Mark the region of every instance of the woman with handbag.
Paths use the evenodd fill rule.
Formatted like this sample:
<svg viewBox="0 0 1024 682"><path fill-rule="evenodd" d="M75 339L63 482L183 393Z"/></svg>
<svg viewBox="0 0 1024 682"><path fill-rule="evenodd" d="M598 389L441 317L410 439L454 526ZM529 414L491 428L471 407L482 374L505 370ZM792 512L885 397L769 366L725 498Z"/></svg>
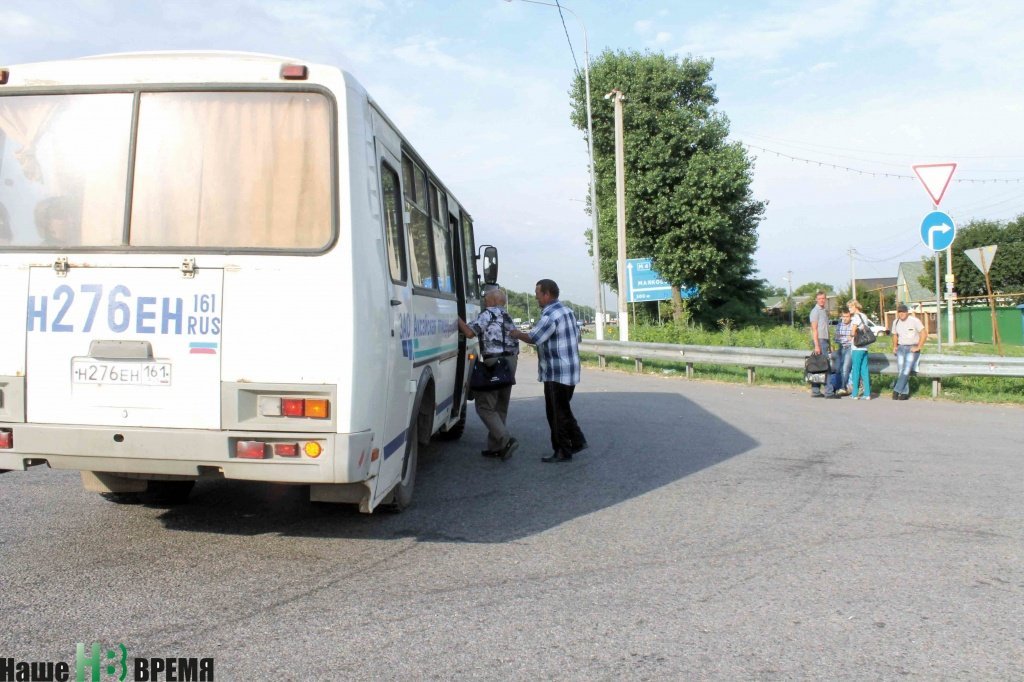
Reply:
<svg viewBox="0 0 1024 682"><path fill-rule="evenodd" d="M468 338L480 337L480 353L472 372L471 389L475 402L477 414L488 430L487 444L481 455L507 460L518 446L518 441L510 435L507 426L507 416L512 388L514 384L520 343L509 333L516 328L505 308L508 302L504 291L497 287L484 291L484 309L474 321L469 324L458 318L459 330Z"/></svg>
<svg viewBox="0 0 1024 682"><path fill-rule="evenodd" d="M850 300L847 305L851 314L850 335L853 340L851 355L851 398L855 400L859 398L865 400L871 400L871 393L868 356L868 346L871 342L864 343L864 331L870 331L868 320L862 312L862 305L856 300ZM861 379L863 380L863 394L858 396ZM862 331L858 340L858 330ZM858 342L865 344L858 346Z"/></svg>

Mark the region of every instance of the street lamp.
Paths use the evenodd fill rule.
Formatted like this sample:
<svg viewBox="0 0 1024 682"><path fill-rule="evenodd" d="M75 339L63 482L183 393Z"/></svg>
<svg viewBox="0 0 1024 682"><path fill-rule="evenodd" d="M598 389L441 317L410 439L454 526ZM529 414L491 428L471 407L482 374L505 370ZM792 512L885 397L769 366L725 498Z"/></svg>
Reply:
<svg viewBox="0 0 1024 682"><path fill-rule="evenodd" d="M521 2L552 7L569 12L580 24L584 37L584 47L585 59L584 70L588 139L588 146L592 227L592 248L595 266L596 290L596 340L604 340L604 327L605 309L600 272L600 256L598 230L597 197L595 168L593 148L593 132L589 67L589 51L588 36L584 22L576 13L564 5L534 0L518 0Z"/></svg>

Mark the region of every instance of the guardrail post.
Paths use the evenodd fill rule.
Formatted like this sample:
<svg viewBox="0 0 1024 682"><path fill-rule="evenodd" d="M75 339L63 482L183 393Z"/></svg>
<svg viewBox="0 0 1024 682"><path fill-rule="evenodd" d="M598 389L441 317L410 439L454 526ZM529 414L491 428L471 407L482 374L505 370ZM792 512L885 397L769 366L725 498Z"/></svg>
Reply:
<svg viewBox="0 0 1024 682"><path fill-rule="evenodd" d="M756 375L755 367L747 367L747 381L748 385L752 385L755 383Z"/></svg>
<svg viewBox="0 0 1024 682"><path fill-rule="evenodd" d="M693 379L694 375L694 367L693 363L688 362L686 365L686 379Z"/></svg>
<svg viewBox="0 0 1024 682"><path fill-rule="evenodd" d="M642 373L643 371L643 360L640 358L635 358L635 368L637 373Z"/></svg>
<svg viewBox="0 0 1024 682"><path fill-rule="evenodd" d="M933 378L932 385L932 398L938 398L941 393L941 378Z"/></svg>
<svg viewBox="0 0 1024 682"><path fill-rule="evenodd" d="M599 366L602 370L606 368L606 359L604 355L598 355Z"/></svg>

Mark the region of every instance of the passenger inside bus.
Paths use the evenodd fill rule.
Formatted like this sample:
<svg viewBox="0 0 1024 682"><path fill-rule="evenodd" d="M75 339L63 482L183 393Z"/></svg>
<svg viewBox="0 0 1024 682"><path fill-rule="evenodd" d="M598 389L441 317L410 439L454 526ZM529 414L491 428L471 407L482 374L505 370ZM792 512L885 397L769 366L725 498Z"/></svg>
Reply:
<svg viewBox="0 0 1024 682"><path fill-rule="evenodd" d="M77 245L79 241L78 232L73 216L72 206L68 197L50 197L40 201L35 207L35 224L44 245L55 246Z"/></svg>

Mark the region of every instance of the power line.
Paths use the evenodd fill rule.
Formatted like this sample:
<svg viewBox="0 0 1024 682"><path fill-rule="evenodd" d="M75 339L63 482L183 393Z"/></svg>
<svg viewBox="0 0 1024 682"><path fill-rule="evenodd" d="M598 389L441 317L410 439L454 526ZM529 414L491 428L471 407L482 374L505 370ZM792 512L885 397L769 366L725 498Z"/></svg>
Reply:
<svg viewBox="0 0 1024 682"><path fill-rule="evenodd" d="M579 75L580 71L575 55L565 22L563 12L558 0L554 0L560 16L573 59L577 76Z"/></svg>
<svg viewBox="0 0 1024 682"><path fill-rule="evenodd" d="M910 153L866 150L808 142L792 140L751 133L745 133L741 131L735 131L737 135L745 137L755 137L788 144L795 146L819 147L823 149L832 149L872 155L911 158L919 156L918 152ZM1024 155L978 155L948 154L947 157L961 159L1024 159Z"/></svg>
<svg viewBox="0 0 1024 682"><path fill-rule="evenodd" d="M739 143L750 149L757 150L794 161L802 162L809 165L815 164L820 167L851 172L860 175L867 175L878 178L886 178L916 180L915 176L878 171L860 169L824 161L793 156L782 152L742 142ZM951 182L976 184L1021 183L1024 178L983 179L977 178L953 178Z"/></svg>

